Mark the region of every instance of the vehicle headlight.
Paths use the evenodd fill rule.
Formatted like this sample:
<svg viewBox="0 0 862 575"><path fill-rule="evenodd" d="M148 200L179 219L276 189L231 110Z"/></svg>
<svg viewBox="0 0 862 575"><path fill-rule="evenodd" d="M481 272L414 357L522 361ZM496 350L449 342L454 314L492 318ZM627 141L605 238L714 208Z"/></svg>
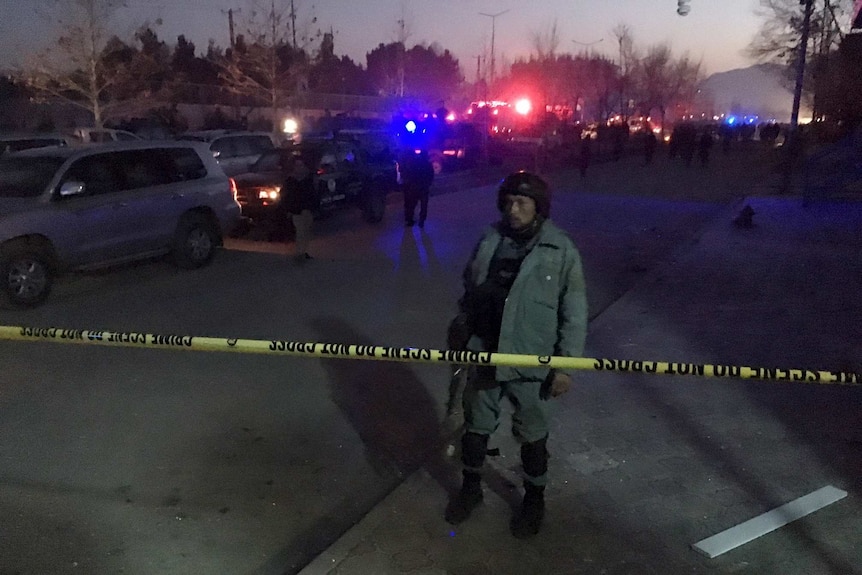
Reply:
<svg viewBox="0 0 862 575"><path fill-rule="evenodd" d="M259 189L258 195L259 199L266 200L270 200L274 201L279 198L280 190L279 185L274 187Z"/></svg>

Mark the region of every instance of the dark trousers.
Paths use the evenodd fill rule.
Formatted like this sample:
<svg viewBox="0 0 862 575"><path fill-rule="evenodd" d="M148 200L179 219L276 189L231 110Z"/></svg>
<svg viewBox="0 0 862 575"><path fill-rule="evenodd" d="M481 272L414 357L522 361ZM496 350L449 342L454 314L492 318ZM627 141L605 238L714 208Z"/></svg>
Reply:
<svg viewBox="0 0 862 575"><path fill-rule="evenodd" d="M420 207L419 217L418 220L420 224L426 221L428 209L429 189L425 188L418 188L407 187L404 191L404 200L405 222L412 224L414 220L417 202Z"/></svg>

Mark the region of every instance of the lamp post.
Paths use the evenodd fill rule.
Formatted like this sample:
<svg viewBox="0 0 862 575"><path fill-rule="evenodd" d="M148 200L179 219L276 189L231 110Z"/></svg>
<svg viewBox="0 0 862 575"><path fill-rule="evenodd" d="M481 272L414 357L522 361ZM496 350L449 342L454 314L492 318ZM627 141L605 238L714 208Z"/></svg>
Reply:
<svg viewBox="0 0 862 575"><path fill-rule="evenodd" d="M490 77L489 86L493 86L495 78L495 28L496 18L508 12L508 9L494 14L482 13L480 11L479 15L485 16L491 18L492 22L491 54L490 73Z"/></svg>

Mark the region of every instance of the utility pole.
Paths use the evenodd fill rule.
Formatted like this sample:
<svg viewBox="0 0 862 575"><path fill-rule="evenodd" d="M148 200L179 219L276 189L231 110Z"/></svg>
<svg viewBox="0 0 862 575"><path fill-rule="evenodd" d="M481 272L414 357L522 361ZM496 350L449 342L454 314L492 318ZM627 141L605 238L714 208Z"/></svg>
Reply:
<svg viewBox="0 0 862 575"><path fill-rule="evenodd" d="M631 32L627 25L621 24L614 28L613 33L618 43L619 57L619 72L620 76L619 89L619 100L620 114L626 121L628 118L628 101L626 96L626 92L628 77L628 68L626 60L626 56L631 43Z"/></svg>
<svg viewBox="0 0 862 575"><path fill-rule="evenodd" d="M490 77L489 86L493 86L495 79L496 67L495 60L495 28L496 18L508 12L508 9L494 14L482 13L480 11L479 15L490 17L492 21L491 56L490 71Z"/></svg>
<svg viewBox="0 0 862 575"><path fill-rule="evenodd" d="M808 40L810 31L810 21L814 6L814 0L799 0L800 5L804 5L804 15L802 27L802 33L799 45L799 49L796 76L796 81L791 118L791 130L795 131L797 129L800 104L803 85Z"/></svg>
<svg viewBox="0 0 862 575"><path fill-rule="evenodd" d="M477 55L476 58L477 62L476 75L476 99L479 100L480 98L479 89L480 91L481 69L481 55Z"/></svg>
<svg viewBox="0 0 862 575"><path fill-rule="evenodd" d="M406 23L404 11L404 7L402 4L402 11L401 18L396 22L399 26L399 35L398 39L400 44L400 49L398 55L398 78L399 84L398 93L399 97L403 98L405 89L405 69L406 43L409 35L406 29Z"/></svg>
<svg viewBox="0 0 862 575"><path fill-rule="evenodd" d="M620 103L621 113L625 121L627 121L628 106L628 102L626 99L626 84L627 76L626 67L624 62L623 49L623 37L621 34L618 38L619 50L620 76Z"/></svg>
<svg viewBox="0 0 862 575"><path fill-rule="evenodd" d="M227 12L228 17L229 29L229 37L231 49L235 47L235 34L233 14L233 10L229 9Z"/></svg>
<svg viewBox="0 0 862 575"><path fill-rule="evenodd" d="M798 119L803 85L807 46L810 30L810 21L814 6L814 0L799 0L799 4L804 6L804 12L797 64L796 79L788 139L785 145L787 150L785 154L781 187L781 192L787 194L790 190L794 171L801 160L804 151L800 132L798 126Z"/></svg>
<svg viewBox="0 0 862 575"><path fill-rule="evenodd" d="M294 0L291 0L291 7L289 16L291 20L292 42L293 48L295 52L297 50L296 29L296 13L295 9Z"/></svg>

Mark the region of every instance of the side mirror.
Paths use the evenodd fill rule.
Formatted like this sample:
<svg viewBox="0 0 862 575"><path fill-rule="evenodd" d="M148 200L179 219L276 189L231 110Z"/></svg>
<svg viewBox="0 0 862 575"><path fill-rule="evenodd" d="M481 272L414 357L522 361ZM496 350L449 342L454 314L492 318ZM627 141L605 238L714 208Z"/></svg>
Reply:
<svg viewBox="0 0 862 575"><path fill-rule="evenodd" d="M78 195L83 194L85 190L85 186L83 182L73 181L67 181L61 185L59 192L60 197L66 197Z"/></svg>

